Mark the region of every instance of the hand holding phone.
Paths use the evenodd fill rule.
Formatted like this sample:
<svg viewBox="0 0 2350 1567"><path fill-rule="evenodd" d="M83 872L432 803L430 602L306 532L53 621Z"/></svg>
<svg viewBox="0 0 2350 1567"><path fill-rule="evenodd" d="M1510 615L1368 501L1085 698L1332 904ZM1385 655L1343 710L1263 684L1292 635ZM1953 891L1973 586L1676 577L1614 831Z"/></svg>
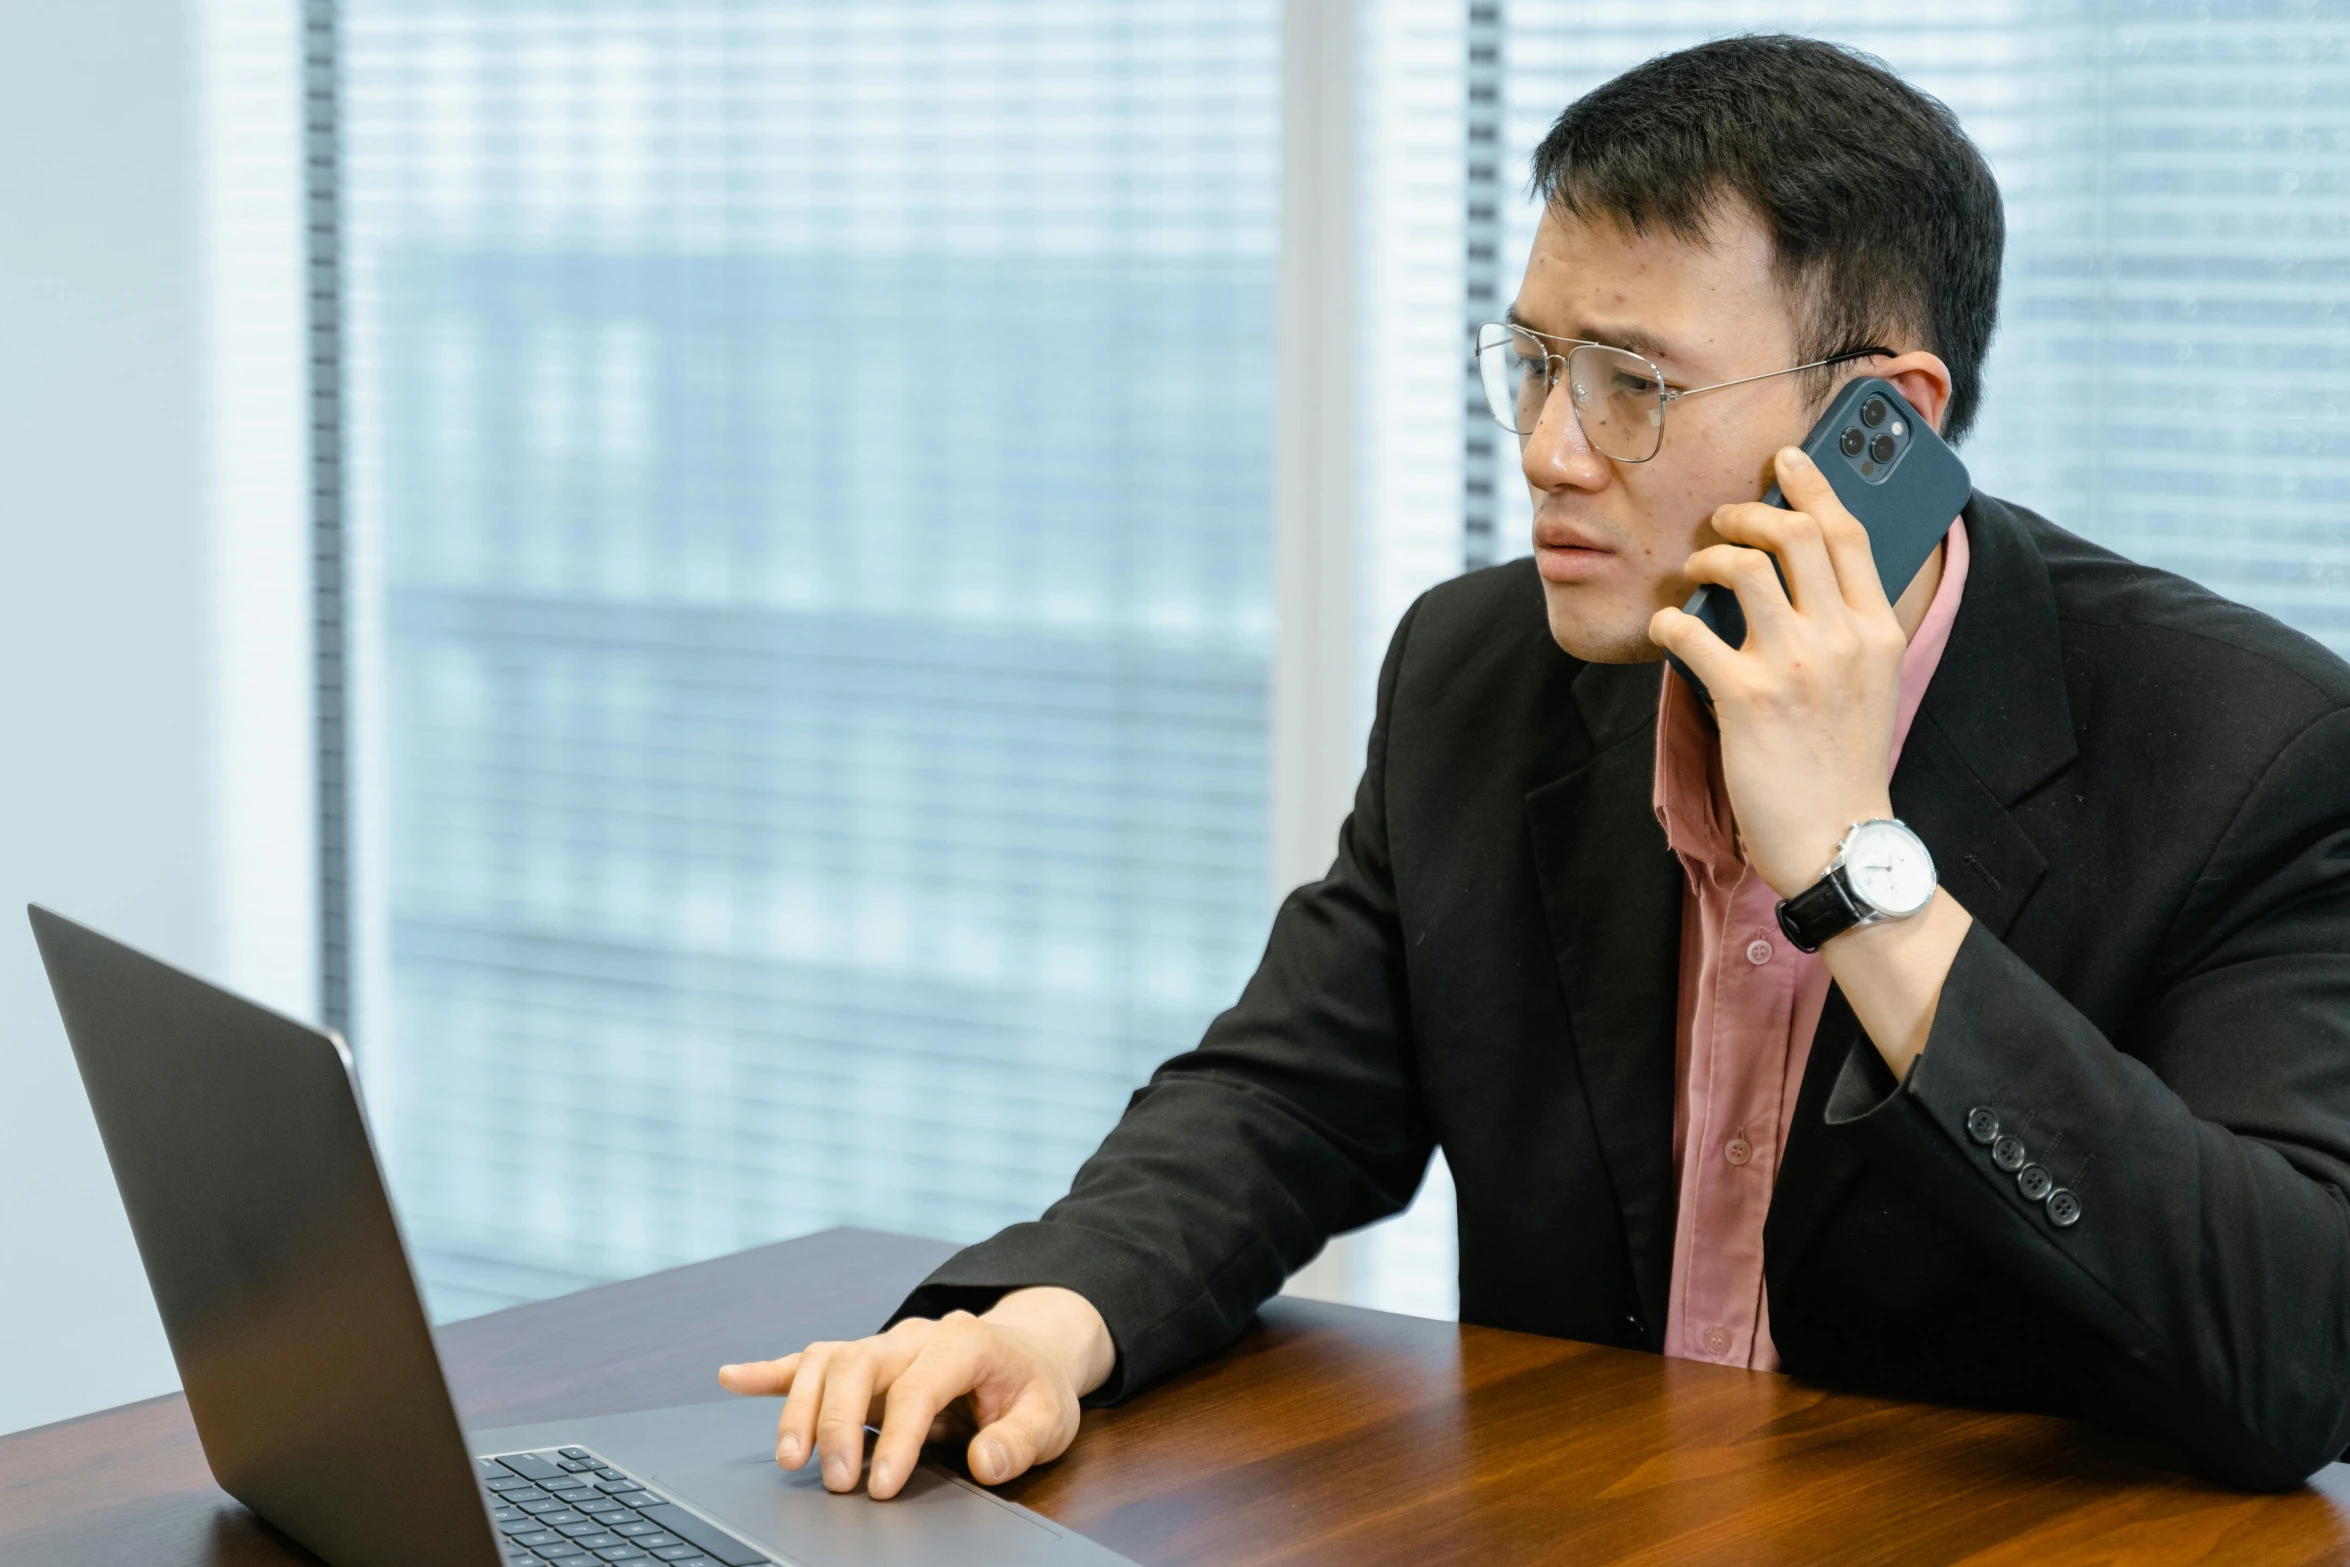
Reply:
<svg viewBox="0 0 2350 1567"><path fill-rule="evenodd" d="M1888 599L1898 600L1971 495L1971 479L1958 456L1887 381L1872 377L1851 381L1831 403L1802 444L1847 510L1868 531L1872 555ZM1733 591L1713 584L1702 584L1682 607L1734 649L1745 644L1746 618ZM1682 660L1668 652L1668 660L1710 710L1710 693ZM1768 505L1785 506L1776 482L1761 499Z"/></svg>

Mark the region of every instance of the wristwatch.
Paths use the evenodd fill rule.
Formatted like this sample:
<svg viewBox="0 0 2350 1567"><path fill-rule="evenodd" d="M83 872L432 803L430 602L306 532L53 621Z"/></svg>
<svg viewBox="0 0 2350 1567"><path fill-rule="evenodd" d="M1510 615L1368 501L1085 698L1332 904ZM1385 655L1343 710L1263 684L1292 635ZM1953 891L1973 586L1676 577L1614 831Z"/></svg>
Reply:
<svg viewBox="0 0 2350 1567"><path fill-rule="evenodd" d="M1782 932L1803 952L1816 952L1826 941L1854 927L1912 917L1929 906L1937 884L1937 874L1928 848L1903 822L1893 819L1873 819L1851 825L1821 880L1776 906Z"/></svg>

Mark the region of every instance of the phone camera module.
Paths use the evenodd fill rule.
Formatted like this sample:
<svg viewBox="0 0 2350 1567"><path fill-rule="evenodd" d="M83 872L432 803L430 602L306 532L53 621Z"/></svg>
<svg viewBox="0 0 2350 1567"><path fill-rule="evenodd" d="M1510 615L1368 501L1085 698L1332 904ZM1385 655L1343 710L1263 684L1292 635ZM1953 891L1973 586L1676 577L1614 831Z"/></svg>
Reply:
<svg viewBox="0 0 2350 1567"><path fill-rule="evenodd" d="M1850 427L1843 432L1840 442L1840 449L1846 457L1856 457L1862 452L1867 439L1858 427Z"/></svg>
<svg viewBox="0 0 2350 1567"><path fill-rule="evenodd" d="M1863 423L1872 429L1884 423L1889 413L1889 406L1882 397L1872 396L1863 403L1860 412L1860 417Z"/></svg>
<svg viewBox="0 0 2350 1567"><path fill-rule="evenodd" d="M1869 454L1874 461L1880 464L1889 463L1895 454L1896 444L1892 436L1886 433L1879 433L1869 445Z"/></svg>

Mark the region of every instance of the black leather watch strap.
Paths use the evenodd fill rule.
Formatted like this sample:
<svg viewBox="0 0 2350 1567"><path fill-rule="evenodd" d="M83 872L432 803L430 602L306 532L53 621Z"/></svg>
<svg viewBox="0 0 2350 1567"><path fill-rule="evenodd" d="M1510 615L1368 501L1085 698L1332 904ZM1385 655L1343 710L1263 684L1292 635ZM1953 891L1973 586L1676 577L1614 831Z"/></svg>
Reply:
<svg viewBox="0 0 2350 1567"><path fill-rule="evenodd" d="M1815 884L1777 905L1777 920L1783 932L1802 952L1815 952L1830 939L1861 923L1868 915L1851 894L1841 864Z"/></svg>

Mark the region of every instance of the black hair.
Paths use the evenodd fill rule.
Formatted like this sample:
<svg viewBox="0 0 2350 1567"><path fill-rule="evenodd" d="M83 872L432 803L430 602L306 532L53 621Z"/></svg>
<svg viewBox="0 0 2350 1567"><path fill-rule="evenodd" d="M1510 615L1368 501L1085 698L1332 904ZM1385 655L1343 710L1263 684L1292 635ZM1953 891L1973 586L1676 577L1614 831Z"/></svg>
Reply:
<svg viewBox="0 0 2350 1567"><path fill-rule="evenodd" d="M1995 326L2004 236L2004 206L1989 168L1946 105L1904 82L1873 57L1817 39L1747 34L1661 55L1586 93L1563 112L1532 155L1532 188L1550 206L1578 218L1611 217L1638 234L1657 228L1687 241L1704 243L1725 199L1743 201L1757 214L1774 244L1775 270L1795 306L1799 354L1808 362L1905 331L1947 362L1954 382L1942 432L1953 441L1965 433L1980 406L1982 365ZM1832 370L1811 373L1814 398L1826 395Z"/></svg>

